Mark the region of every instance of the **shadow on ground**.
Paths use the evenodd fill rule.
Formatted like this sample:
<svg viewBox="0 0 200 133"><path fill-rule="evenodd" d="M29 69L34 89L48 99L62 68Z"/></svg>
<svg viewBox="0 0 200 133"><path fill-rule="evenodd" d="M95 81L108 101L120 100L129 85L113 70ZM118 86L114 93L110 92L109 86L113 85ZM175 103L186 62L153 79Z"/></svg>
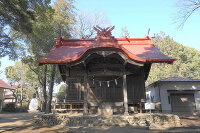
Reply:
<svg viewBox="0 0 200 133"><path fill-rule="evenodd" d="M36 114L37 115L41 113L0 113L0 132L7 130L9 130L13 128L26 126L30 124L32 122L30 122Z"/></svg>

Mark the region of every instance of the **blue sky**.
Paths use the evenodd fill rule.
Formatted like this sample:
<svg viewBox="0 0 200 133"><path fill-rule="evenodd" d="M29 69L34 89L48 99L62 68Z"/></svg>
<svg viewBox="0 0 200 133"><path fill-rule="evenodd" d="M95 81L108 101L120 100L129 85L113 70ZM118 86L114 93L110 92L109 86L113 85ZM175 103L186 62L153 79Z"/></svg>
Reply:
<svg viewBox="0 0 200 133"><path fill-rule="evenodd" d="M200 26L198 25L200 21L200 12L194 13L188 20L184 25L183 29L177 29L179 23L175 23L177 16L178 8L177 6L178 0L143 0L139 1L135 0L122 0L124 1L118 0L77 0L76 5L77 9L81 11L89 10L94 9L104 12L107 16L110 21L110 24L115 25L116 28L112 31L114 36L119 37L121 32L121 27L126 26L130 33L131 37L143 37L146 35L149 28L151 29L150 35L158 34L161 30L171 37L175 40L183 44L200 50L199 40L200 30Z"/></svg>
<svg viewBox="0 0 200 133"><path fill-rule="evenodd" d="M121 32L121 28L125 26L127 27L131 37L143 37L146 35L149 28L151 29L150 36L158 33L161 31L165 32L166 35L170 35L174 40L186 46L192 47L200 51L200 43L199 39L200 33L200 26L198 25L200 21L200 11L193 14L184 25L183 29L177 29L178 23L175 23L177 17L178 7L176 6L179 0L141 0L143 1L135 0L81 0L77 0L75 5L78 11L88 11L96 10L104 13L107 17L109 21L108 25L114 25L115 29L113 30L113 34L115 37L119 37ZM7 66L15 64L13 61L9 61L8 58L2 58L1 61L1 65L0 70L5 70L3 69ZM6 77L2 74L0 76L1 79Z"/></svg>

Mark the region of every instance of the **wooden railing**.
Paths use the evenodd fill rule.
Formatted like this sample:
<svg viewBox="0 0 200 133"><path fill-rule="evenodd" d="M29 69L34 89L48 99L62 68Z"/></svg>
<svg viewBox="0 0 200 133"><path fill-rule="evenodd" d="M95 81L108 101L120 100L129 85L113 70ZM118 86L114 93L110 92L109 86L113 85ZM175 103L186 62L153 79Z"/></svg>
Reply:
<svg viewBox="0 0 200 133"><path fill-rule="evenodd" d="M76 112L83 112L83 103L55 103L53 107L53 112L60 113L66 113L71 112L69 113Z"/></svg>

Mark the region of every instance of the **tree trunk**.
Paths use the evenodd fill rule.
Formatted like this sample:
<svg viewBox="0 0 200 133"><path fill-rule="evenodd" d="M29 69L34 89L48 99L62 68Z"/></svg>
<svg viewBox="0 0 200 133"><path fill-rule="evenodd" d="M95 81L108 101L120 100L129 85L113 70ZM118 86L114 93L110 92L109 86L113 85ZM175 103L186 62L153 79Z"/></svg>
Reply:
<svg viewBox="0 0 200 133"><path fill-rule="evenodd" d="M13 95L15 98L15 106L17 102L17 91L15 90L11 90L13 94Z"/></svg>
<svg viewBox="0 0 200 133"><path fill-rule="evenodd" d="M42 99L41 101L41 96L40 96L38 91L38 87L34 87L36 95L36 99L37 98L39 102L38 101L39 107L40 112L42 107L41 106L42 104L41 103Z"/></svg>
<svg viewBox="0 0 200 133"><path fill-rule="evenodd" d="M22 109L23 97L23 90L24 84L23 79L20 83L21 87L20 96L20 106Z"/></svg>
<svg viewBox="0 0 200 133"><path fill-rule="evenodd" d="M51 74L51 78L49 86L49 97L47 103L46 109L45 113L51 113L51 108L52 96L53 92L54 82L56 70L56 66L54 63L52 69Z"/></svg>
<svg viewBox="0 0 200 133"><path fill-rule="evenodd" d="M42 110L43 112L46 111L47 99L46 85L46 81L47 69L47 65L45 65L44 68L44 73L43 86L43 94L44 100L42 104Z"/></svg>

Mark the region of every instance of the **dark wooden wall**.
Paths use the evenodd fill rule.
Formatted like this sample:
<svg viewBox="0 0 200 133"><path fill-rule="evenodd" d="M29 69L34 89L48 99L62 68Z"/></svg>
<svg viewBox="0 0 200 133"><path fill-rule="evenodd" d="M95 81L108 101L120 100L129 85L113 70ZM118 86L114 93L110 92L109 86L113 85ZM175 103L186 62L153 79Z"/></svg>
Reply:
<svg viewBox="0 0 200 133"><path fill-rule="evenodd" d="M145 81L144 76L141 72L141 74L135 75L128 75L127 78L127 87L128 99L128 103L134 103L132 104L139 102L141 98L142 99L145 99Z"/></svg>
<svg viewBox="0 0 200 133"><path fill-rule="evenodd" d="M91 76L87 78L89 79L88 98L87 96L88 101L99 102L123 102L123 93L122 84L123 86L122 76L117 76L93 77ZM140 74L132 75L127 75L127 83L128 99L128 103L132 103L140 101L140 99L145 99L145 87L144 83L145 83L144 75L145 74L141 73ZM66 100L71 101L80 101L84 99L83 96L83 92L84 86L83 79L80 75L80 77L72 77L67 79L67 85L68 83L67 92L66 90L67 95ZM107 81L110 80L109 85L108 84L108 83L103 81ZM117 83L116 84L115 79L117 79Z"/></svg>
<svg viewBox="0 0 200 133"><path fill-rule="evenodd" d="M89 100L93 101L96 100L100 102L113 102L122 101L123 96L122 89L122 77L119 77L113 76L111 77L100 77L92 78L94 77L89 78L89 87L90 85L88 99ZM115 83L115 79L117 79L117 83ZM110 82L104 82L107 81L110 80Z"/></svg>
<svg viewBox="0 0 200 133"><path fill-rule="evenodd" d="M84 84L83 82L83 78L79 77L81 78L71 78L67 80L67 83L68 85L66 89L66 100L69 101L82 101L84 99L83 92L84 87L83 84Z"/></svg>

